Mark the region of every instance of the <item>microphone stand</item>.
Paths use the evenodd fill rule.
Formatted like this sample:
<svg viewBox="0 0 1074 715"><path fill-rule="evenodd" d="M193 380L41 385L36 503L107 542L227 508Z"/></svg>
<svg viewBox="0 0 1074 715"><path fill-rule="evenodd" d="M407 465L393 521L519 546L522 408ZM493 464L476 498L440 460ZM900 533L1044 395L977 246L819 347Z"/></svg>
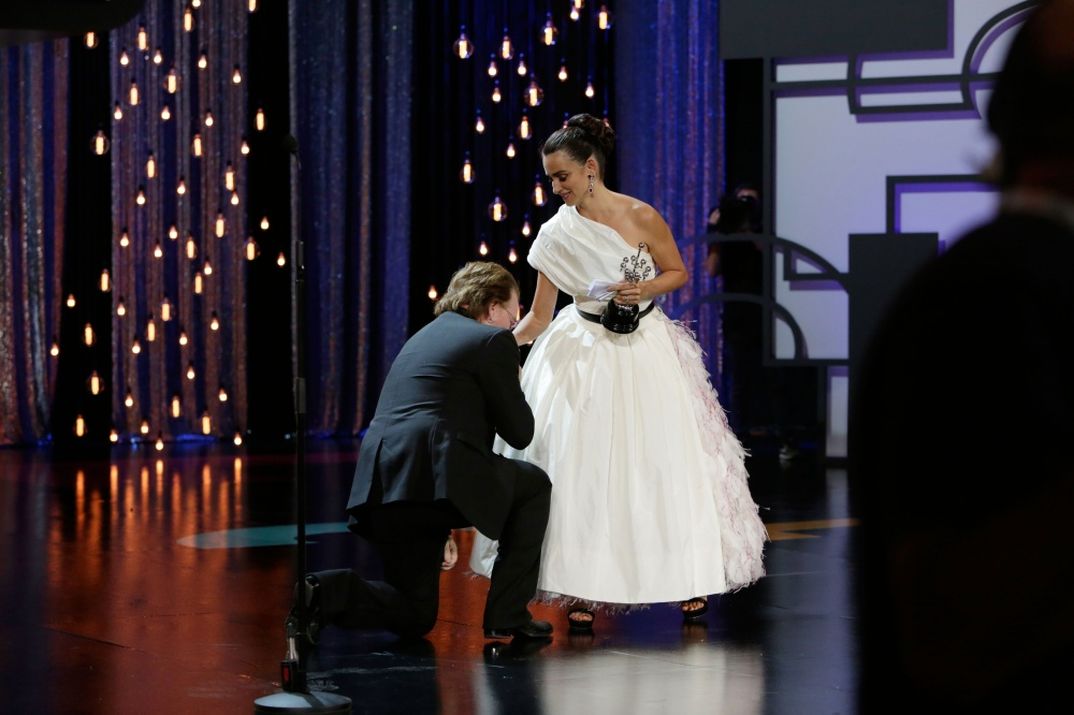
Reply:
<svg viewBox="0 0 1074 715"><path fill-rule="evenodd" d="M292 272L294 291L292 346L295 357L294 384L295 421L296 425L294 475L295 479L297 539L296 570L297 594L294 619L288 618L286 629L287 653L280 664L283 691L255 700L255 713L351 713L351 700L347 697L322 691L309 691L306 679L306 659L309 643L300 643L309 631L309 616L305 596L306 552L306 379L305 273L300 204L301 174L297 140L290 134L284 138L284 147L293 159L291 179L293 210Z"/></svg>

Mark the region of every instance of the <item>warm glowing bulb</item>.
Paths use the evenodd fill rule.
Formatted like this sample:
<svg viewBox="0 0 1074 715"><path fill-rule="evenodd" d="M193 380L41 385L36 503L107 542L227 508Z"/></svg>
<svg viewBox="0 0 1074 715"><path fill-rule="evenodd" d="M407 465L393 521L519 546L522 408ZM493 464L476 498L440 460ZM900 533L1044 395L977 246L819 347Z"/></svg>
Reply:
<svg viewBox="0 0 1074 715"><path fill-rule="evenodd" d="M139 105L140 100L140 93L136 82L132 79L129 91L129 103L133 106Z"/></svg>
<svg viewBox="0 0 1074 715"><path fill-rule="evenodd" d="M532 234L532 229L527 217L524 222L521 228L521 233L523 236L528 238Z"/></svg>
<svg viewBox="0 0 1074 715"><path fill-rule="evenodd" d="M140 206L144 206L146 204L147 200L144 189L143 187L139 187L135 200L136 204Z"/></svg>
<svg viewBox="0 0 1074 715"><path fill-rule="evenodd" d="M200 133L194 133L192 140L192 152L195 157L201 157L203 153L203 144L202 139Z"/></svg>
<svg viewBox="0 0 1074 715"><path fill-rule="evenodd" d="M155 442L155 447L156 451L163 451L164 447L164 441L161 433L158 433L158 436Z"/></svg>
<svg viewBox="0 0 1074 715"><path fill-rule="evenodd" d="M470 41L465 32L465 26L460 26L460 34L453 44L453 54L460 59L468 59L472 55L474 47L472 42Z"/></svg>
<svg viewBox="0 0 1074 715"><path fill-rule="evenodd" d="M232 192L229 201L232 206L238 206L240 203L240 198L238 192Z"/></svg>
<svg viewBox="0 0 1074 715"><path fill-rule="evenodd" d="M150 430L150 426L148 420L143 419L140 425L139 429L140 433L144 435L148 434Z"/></svg>
<svg viewBox="0 0 1074 715"><path fill-rule="evenodd" d="M172 224L169 228L168 233L168 238L171 240L177 240L179 233L178 229L176 225Z"/></svg>
<svg viewBox="0 0 1074 715"><path fill-rule="evenodd" d="M197 255L197 247L192 235L188 235L185 245L185 254L189 260L194 260Z"/></svg>
<svg viewBox="0 0 1074 715"><path fill-rule="evenodd" d="M245 256L248 261L252 261L258 256L258 248L257 244L252 237L248 237L248 238L244 245Z"/></svg>
<svg viewBox="0 0 1074 715"><path fill-rule="evenodd" d="M145 52L148 48L148 34L146 28L143 26L139 26L137 34L137 46L140 51Z"/></svg>
<svg viewBox="0 0 1074 715"><path fill-rule="evenodd" d="M186 185L185 178L180 177L176 189L176 193L181 196L186 194Z"/></svg>
<svg viewBox="0 0 1074 715"><path fill-rule="evenodd" d="M551 46L557 44L558 31L552 19L551 13L546 14L546 22L543 27L541 33L541 41L547 46Z"/></svg>
<svg viewBox="0 0 1074 715"><path fill-rule="evenodd" d="M517 253L513 246L509 249L508 259L510 263L516 263L518 258Z"/></svg>
<svg viewBox="0 0 1074 715"><path fill-rule="evenodd" d="M211 110L207 110L204 116L204 125L207 127L212 127L214 123L214 117Z"/></svg>
<svg viewBox="0 0 1074 715"><path fill-rule="evenodd" d="M202 273L207 276L212 275L213 269L210 261L207 256L204 265Z"/></svg>
<svg viewBox="0 0 1074 715"><path fill-rule="evenodd" d="M119 435L117 431L113 428L109 434L109 441L114 444L118 443L119 439Z"/></svg>
<svg viewBox="0 0 1074 715"><path fill-rule="evenodd" d="M257 8L257 0L248 0L248 12L252 13L256 12Z"/></svg>
<svg viewBox="0 0 1074 715"><path fill-rule="evenodd" d="M491 55L489 64L487 69L487 73L489 77L496 77L498 74L498 67L495 58L495 54Z"/></svg>
<svg viewBox="0 0 1074 715"><path fill-rule="evenodd" d="M193 381L196 376L196 372L194 366L192 362L188 363L188 367L186 372L186 376L189 381Z"/></svg>
<svg viewBox="0 0 1074 715"><path fill-rule="evenodd" d="M218 213L215 222L215 233L218 238L223 238L226 232L226 219L222 213Z"/></svg>
<svg viewBox="0 0 1074 715"><path fill-rule="evenodd" d="M218 331L220 327L220 322L218 317L215 311L212 314L211 320L209 326L212 331Z"/></svg>
<svg viewBox="0 0 1074 715"><path fill-rule="evenodd" d="M181 415L181 400L179 395L174 395L171 401L171 414L173 418L179 418Z"/></svg>
<svg viewBox="0 0 1074 715"><path fill-rule="evenodd" d="M126 315L126 309L124 301L121 297L117 302L116 309L116 314L118 317L122 317Z"/></svg>
<svg viewBox="0 0 1074 715"><path fill-rule="evenodd" d="M232 82L237 85L242 83L242 73L240 68L237 64L233 69L232 78Z"/></svg>
<svg viewBox="0 0 1074 715"><path fill-rule="evenodd" d="M479 246L478 252L481 256L485 256L489 253L489 249L486 243L483 240Z"/></svg>
<svg viewBox="0 0 1074 715"><path fill-rule="evenodd" d="M185 331L180 331L179 335L178 340L179 345L184 347L189 343L188 337Z"/></svg>
<svg viewBox="0 0 1074 715"><path fill-rule="evenodd" d="M165 78L165 84L164 84L166 92L170 94L174 94L178 91L179 83L179 75L176 69L174 67L170 69Z"/></svg>
<svg viewBox="0 0 1074 715"><path fill-rule="evenodd" d="M172 306L166 295L161 302L161 317L162 321L167 322L172 319Z"/></svg>
<svg viewBox="0 0 1074 715"><path fill-rule="evenodd" d="M473 166L467 153L459 175L462 182L467 184L471 184L474 182L475 178Z"/></svg>
<svg viewBox="0 0 1074 715"><path fill-rule="evenodd" d="M260 222L260 226L261 230L266 231L269 229L270 225L267 215L262 218Z"/></svg>
<svg viewBox="0 0 1074 715"><path fill-rule="evenodd" d="M156 338L156 325L154 319L150 317L147 323L146 336L147 342L155 342Z"/></svg>
<svg viewBox="0 0 1074 715"><path fill-rule="evenodd" d="M286 255L281 251L278 255L276 262L278 266L282 268L287 265L287 260Z"/></svg>
<svg viewBox="0 0 1074 715"><path fill-rule="evenodd" d="M524 77L528 73L528 69L523 54L519 54L519 62L516 70L518 75Z"/></svg>
<svg viewBox="0 0 1074 715"><path fill-rule="evenodd" d="M598 28L601 30L608 30L611 26L611 17L606 5L601 5L598 15Z"/></svg>
<svg viewBox="0 0 1074 715"><path fill-rule="evenodd" d="M587 98L593 98L595 95L595 90L592 81L588 81L584 93Z"/></svg>
<svg viewBox="0 0 1074 715"><path fill-rule="evenodd" d="M140 341L136 338L132 341L131 350L132 354L137 355L141 353L141 348Z"/></svg>
<svg viewBox="0 0 1074 715"><path fill-rule="evenodd" d="M527 115L523 113L519 127L519 135L521 139L527 140L532 137L530 123Z"/></svg>
<svg viewBox="0 0 1074 715"><path fill-rule="evenodd" d="M194 18L192 9L188 7L185 9L183 17L183 27L184 31L189 32L193 31L194 25Z"/></svg>
<svg viewBox="0 0 1074 715"><path fill-rule="evenodd" d="M500 49L500 55L503 59L508 60L512 59L514 55L514 50L513 45L509 37L506 33L506 27L505 29L505 33L502 39Z"/></svg>
<svg viewBox="0 0 1074 715"><path fill-rule="evenodd" d="M119 240L119 246L122 248L127 248L130 244L129 232L125 229L121 233Z"/></svg>
<svg viewBox="0 0 1074 715"><path fill-rule="evenodd" d="M85 44L86 48L91 49L95 49L98 45L98 37L96 33L91 31L85 34Z"/></svg>
<svg viewBox="0 0 1074 715"><path fill-rule="evenodd" d="M83 437L85 434L85 421L82 415L77 415L75 420L74 433L79 437Z"/></svg>
<svg viewBox="0 0 1074 715"><path fill-rule="evenodd" d="M50 355L53 357L58 357L60 353L60 349L58 343L53 342L50 348Z"/></svg>
<svg viewBox="0 0 1074 715"><path fill-rule="evenodd" d="M121 105L117 100L114 105L113 114L114 120L118 121L122 120L123 116L123 111Z"/></svg>
<svg viewBox="0 0 1074 715"><path fill-rule="evenodd" d="M491 96L491 100L495 103L499 103L502 99L502 95L500 89L498 80L495 81Z"/></svg>
<svg viewBox="0 0 1074 715"><path fill-rule="evenodd" d="M119 64L125 67L129 65L129 57L127 52L125 48L121 50L119 58Z"/></svg>
<svg viewBox="0 0 1074 715"><path fill-rule="evenodd" d="M533 203L538 206L544 206L547 202L547 195L543 185L539 179L535 184L532 197Z"/></svg>
<svg viewBox="0 0 1074 715"><path fill-rule="evenodd" d="M153 253L154 258L158 259L162 259L164 254L162 247L159 241L155 243Z"/></svg>
<svg viewBox="0 0 1074 715"><path fill-rule="evenodd" d="M194 293L199 295L203 293L203 287L204 279L202 273L199 271L194 274L193 281L193 289Z"/></svg>
<svg viewBox="0 0 1074 715"><path fill-rule="evenodd" d="M240 432L236 432L233 438L233 444L236 446L240 446L244 443Z"/></svg>
<svg viewBox="0 0 1074 715"><path fill-rule="evenodd" d="M566 64L562 64L557 75L559 81L563 82L567 80L569 76Z"/></svg>
<svg viewBox="0 0 1074 715"><path fill-rule="evenodd" d="M84 341L87 346L92 346L95 342L95 333L93 328L91 324L87 323L84 328Z"/></svg>
<svg viewBox="0 0 1074 715"><path fill-rule="evenodd" d="M228 394L224 387L220 387L218 394L218 399L221 403L228 401Z"/></svg>
<svg viewBox="0 0 1074 715"><path fill-rule="evenodd" d="M211 419L208 412L204 412L201 418L201 429L203 434L208 435L211 433Z"/></svg>
<svg viewBox="0 0 1074 715"><path fill-rule="evenodd" d="M109 151L110 143L106 135L103 130L100 130L94 135L91 147L92 146L93 153L99 156L103 155Z"/></svg>
<svg viewBox="0 0 1074 715"><path fill-rule="evenodd" d="M128 408L132 408L134 405L134 400L132 392L129 387L124 398L124 405Z"/></svg>
<svg viewBox="0 0 1074 715"><path fill-rule="evenodd" d="M206 53L202 52L199 57L197 64L198 68L202 70L207 69L208 65L208 58Z"/></svg>
<svg viewBox="0 0 1074 715"><path fill-rule="evenodd" d="M157 171L157 166L155 158L152 152L150 152L146 161L146 174L147 178L152 179L156 177Z"/></svg>
<svg viewBox="0 0 1074 715"><path fill-rule="evenodd" d="M475 124L475 132L479 134L483 134L486 128L482 117L479 112L476 117Z"/></svg>
<svg viewBox="0 0 1074 715"><path fill-rule="evenodd" d="M573 21L578 21L580 17L580 13L576 7L572 6L569 14L569 18Z"/></svg>
<svg viewBox="0 0 1074 715"><path fill-rule="evenodd" d="M509 141L505 151L506 156L510 159L515 157L517 152L515 147L513 141Z"/></svg>
<svg viewBox="0 0 1074 715"><path fill-rule="evenodd" d="M153 56L152 60L155 65L161 65L163 61L163 56L161 48L157 48Z"/></svg>
<svg viewBox="0 0 1074 715"><path fill-rule="evenodd" d="M171 111L169 106L165 104L162 108L160 116L162 121L169 121L171 117Z"/></svg>
<svg viewBox="0 0 1074 715"><path fill-rule="evenodd" d="M439 294L437 289L435 285L431 285L427 293L430 300L437 300Z"/></svg>
<svg viewBox="0 0 1074 715"><path fill-rule="evenodd" d="M76 305L76 299L74 294L69 294L67 298L66 304L68 308L74 308Z"/></svg>
<svg viewBox="0 0 1074 715"><path fill-rule="evenodd" d="M100 276L100 280L99 284L101 292L107 292L111 289L110 275L108 269L103 269Z"/></svg>
<svg viewBox="0 0 1074 715"><path fill-rule="evenodd" d="M235 191L235 171L231 162L228 162L226 166L224 177L225 181L225 188L229 191Z"/></svg>
<svg viewBox="0 0 1074 715"><path fill-rule="evenodd" d="M262 108L258 108L255 115L255 126L258 131L264 131L266 124L266 119L264 110Z"/></svg>
<svg viewBox="0 0 1074 715"><path fill-rule="evenodd" d="M531 80L531 81L526 90L526 102L531 107L539 106L543 101L544 93L541 87L537 84L536 80Z"/></svg>
<svg viewBox="0 0 1074 715"><path fill-rule="evenodd" d="M507 208L498 193L489 207L489 217L495 222L501 222L507 219Z"/></svg>

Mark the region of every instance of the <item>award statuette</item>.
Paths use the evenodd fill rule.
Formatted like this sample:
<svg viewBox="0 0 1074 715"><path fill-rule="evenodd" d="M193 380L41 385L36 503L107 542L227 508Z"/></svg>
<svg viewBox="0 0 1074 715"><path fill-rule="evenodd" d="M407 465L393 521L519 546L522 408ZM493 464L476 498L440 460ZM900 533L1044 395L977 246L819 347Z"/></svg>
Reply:
<svg viewBox="0 0 1074 715"><path fill-rule="evenodd" d="M610 331L620 334L629 334L636 330L640 322L640 310L638 305L621 305L613 299L609 300L600 321L603 326ZM648 278L652 272L652 267L647 259L641 256L643 250L647 249L646 243L640 243L636 254L632 256L626 256L622 259L620 267L625 281L635 284Z"/></svg>

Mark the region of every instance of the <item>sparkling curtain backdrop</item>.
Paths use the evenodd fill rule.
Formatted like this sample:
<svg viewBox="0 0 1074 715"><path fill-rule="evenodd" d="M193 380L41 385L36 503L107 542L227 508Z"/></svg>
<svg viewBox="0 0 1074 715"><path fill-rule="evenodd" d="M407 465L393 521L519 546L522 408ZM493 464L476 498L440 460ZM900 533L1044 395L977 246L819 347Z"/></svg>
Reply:
<svg viewBox="0 0 1074 715"><path fill-rule="evenodd" d="M39 440L47 433L55 374L56 355L60 316L60 265L62 261L68 85L67 80L68 40L0 48L0 445Z"/></svg>
<svg viewBox="0 0 1074 715"><path fill-rule="evenodd" d="M674 2L650 2L646 0L622 0L618 3L617 24L620 35L615 56L616 70L615 94L620 116L618 149L623 191L647 201L662 213L676 238L682 240L704 232L709 209L715 205L725 180L722 149L724 134L722 68L718 58L718 4L716 0L685 0ZM705 246L681 245L690 281L669 298L667 309L674 314L676 306L683 305L697 295L708 293L711 280L704 271ZM706 353L710 372L715 372L718 314L708 305L693 315L680 316L694 328Z"/></svg>
<svg viewBox="0 0 1074 715"><path fill-rule="evenodd" d="M112 33L110 68L115 98L112 129L113 212L112 291L114 309L113 388L114 439L131 437L164 439L187 434L240 437L246 415L245 263L250 260L275 260L275 256L257 255L256 232L261 226L248 226L245 205L247 134L258 131L264 117L248 117L244 81L248 16L257 2L181 2L177 0L148 0L143 15Z"/></svg>

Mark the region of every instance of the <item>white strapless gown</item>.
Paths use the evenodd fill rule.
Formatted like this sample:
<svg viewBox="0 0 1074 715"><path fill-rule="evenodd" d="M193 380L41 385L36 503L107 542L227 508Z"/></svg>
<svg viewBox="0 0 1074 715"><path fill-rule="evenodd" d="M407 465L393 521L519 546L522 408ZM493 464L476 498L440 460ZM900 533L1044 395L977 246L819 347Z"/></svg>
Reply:
<svg viewBox="0 0 1074 715"><path fill-rule="evenodd" d="M638 330L628 335L615 334L579 315L578 306L597 313L599 306L582 298L559 313L528 354L521 385L535 416L536 432L527 450L514 450L497 438L496 450L505 456L529 461L545 469L553 483L550 517L543 546L539 588L545 598L569 598L614 605L672 602L741 588L763 576L762 554L766 533L748 489L743 449L729 428L702 361L701 349L690 332L657 309L642 319ZM584 218L566 205L542 229L528 260L562 289L583 297L589 280L618 280L623 259L632 249L613 229ZM470 562L474 571L489 575L495 556L495 543L479 535Z"/></svg>

